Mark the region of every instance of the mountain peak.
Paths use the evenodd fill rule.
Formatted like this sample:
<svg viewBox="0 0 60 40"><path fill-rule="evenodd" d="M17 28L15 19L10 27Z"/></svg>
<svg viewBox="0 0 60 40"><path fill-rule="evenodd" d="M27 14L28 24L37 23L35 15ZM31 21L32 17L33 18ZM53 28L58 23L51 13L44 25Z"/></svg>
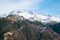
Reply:
<svg viewBox="0 0 60 40"><path fill-rule="evenodd" d="M37 13L29 11L19 10L14 10L10 12L9 15L12 14L10 15L14 15L19 16L17 15L21 16L25 17L24 18L29 20L32 21L39 21L43 23L47 23L51 21L53 21L60 22L60 18L54 16L48 15L46 15L42 13Z"/></svg>

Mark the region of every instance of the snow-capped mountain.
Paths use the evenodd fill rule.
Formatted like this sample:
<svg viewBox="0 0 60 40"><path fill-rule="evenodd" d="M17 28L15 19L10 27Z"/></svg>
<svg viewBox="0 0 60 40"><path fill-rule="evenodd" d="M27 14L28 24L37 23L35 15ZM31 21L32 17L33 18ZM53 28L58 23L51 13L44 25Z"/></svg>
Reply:
<svg viewBox="0 0 60 40"><path fill-rule="evenodd" d="M54 16L42 14L40 13L31 12L27 11L29 12L25 11L19 10L13 10L15 11L11 11L9 14L15 15L14 14L21 16L22 16L27 19L31 21L37 21L35 20L43 22L48 22L53 21L60 22L60 18Z"/></svg>

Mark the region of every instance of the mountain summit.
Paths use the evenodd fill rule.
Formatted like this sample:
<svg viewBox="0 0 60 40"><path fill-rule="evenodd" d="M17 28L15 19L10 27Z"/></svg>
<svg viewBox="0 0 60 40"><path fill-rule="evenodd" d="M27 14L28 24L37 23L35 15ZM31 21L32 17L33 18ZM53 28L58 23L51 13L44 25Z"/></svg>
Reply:
<svg viewBox="0 0 60 40"><path fill-rule="evenodd" d="M60 18L58 17L53 16L44 14L42 13L37 13L29 11L19 10L15 10L11 11L8 15L6 14L2 14L2 16L0 16L1 17L5 17L9 15L11 15L22 16L26 19L30 20L31 21L39 21L43 23L47 23L53 21L60 22Z"/></svg>
<svg viewBox="0 0 60 40"><path fill-rule="evenodd" d="M29 11L16 10L12 11L8 14L10 14L15 15L13 14L17 15L22 16L27 19L31 21L37 21L35 20L45 23L49 23L47 22L53 21L60 22L60 18L54 16L42 14L43 13L37 13Z"/></svg>

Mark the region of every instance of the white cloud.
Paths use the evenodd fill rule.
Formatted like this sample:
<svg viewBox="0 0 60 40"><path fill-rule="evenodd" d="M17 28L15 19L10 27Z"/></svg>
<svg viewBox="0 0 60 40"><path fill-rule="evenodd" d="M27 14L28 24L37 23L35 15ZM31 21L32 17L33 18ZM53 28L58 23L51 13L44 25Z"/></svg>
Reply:
<svg viewBox="0 0 60 40"><path fill-rule="evenodd" d="M43 2L45 0L0 0L0 13L7 13L7 12L12 10L15 9L20 9L31 10L38 9L38 5L36 4Z"/></svg>

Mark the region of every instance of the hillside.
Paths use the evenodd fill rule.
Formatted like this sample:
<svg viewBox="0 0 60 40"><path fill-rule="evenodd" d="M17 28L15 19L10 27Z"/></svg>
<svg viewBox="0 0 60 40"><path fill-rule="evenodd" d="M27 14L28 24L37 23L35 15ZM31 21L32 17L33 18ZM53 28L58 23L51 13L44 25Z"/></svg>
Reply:
<svg viewBox="0 0 60 40"><path fill-rule="evenodd" d="M59 33L56 32L49 26L44 25L42 22L38 21L31 21L27 19L22 16L12 15L8 15L8 16L0 18L0 40L60 40L60 36Z"/></svg>

